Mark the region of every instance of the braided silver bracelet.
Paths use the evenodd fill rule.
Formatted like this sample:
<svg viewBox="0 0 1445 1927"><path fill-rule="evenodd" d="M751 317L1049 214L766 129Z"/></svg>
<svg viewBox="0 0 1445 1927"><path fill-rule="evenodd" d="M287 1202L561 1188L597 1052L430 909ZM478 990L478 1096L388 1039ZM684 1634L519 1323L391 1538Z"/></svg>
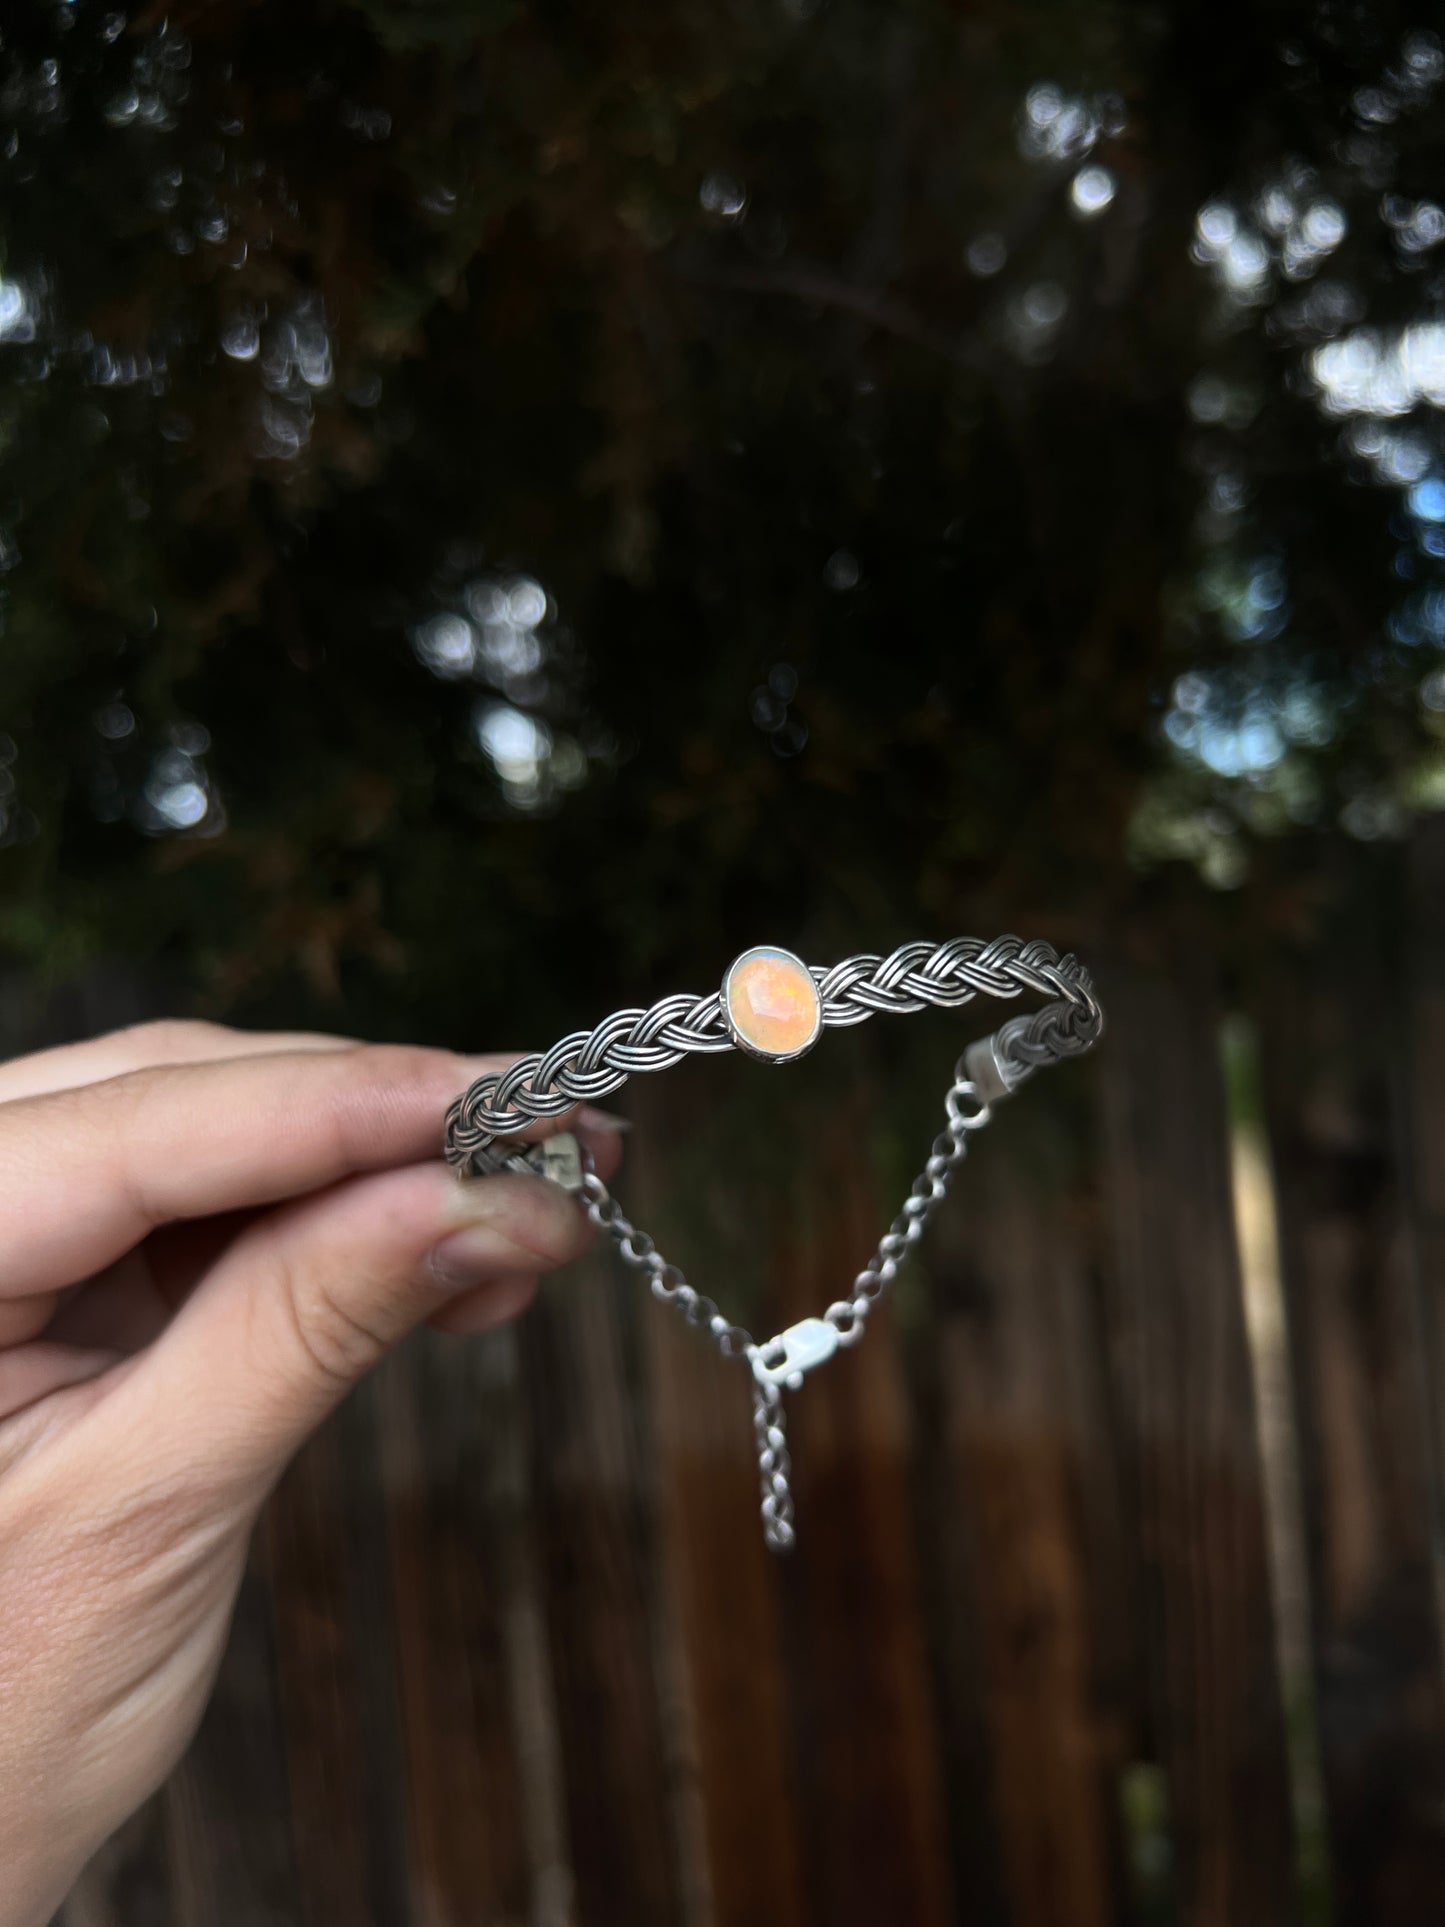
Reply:
<svg viewBox="0 0 1445 1927"><path fill-rule="evenodd" d="M800 1389L805 1374L862 1337L868 1313L892 1283L903 1255L919 1238L965 1154L970 1134L989 1123L993 1108L1038 1068L1090 1050L1102 1034L1103 1016L1084 966L1043 942L1004 937L904 944L886 958L859 954L829 969L806 966L789 951L763 946L746 951L733 962L716 993L664 997L648 1009L627 1009L474 1082L451 1106L446 1121L446 1157L464 1178L509 1170L543 1175L578 1195L592 1224L611 1235L626 1263L648 1276L653 1293L714 1339L724 1356L747 1361L752 1377L752 1404L765 1540L772 1551L787 1551L796 1541L782 1391ZM909 1013L931 1006L955 1010L981 995L1012 999L1026 991L1052 999L1035 1013L1016 1016L962 1053L945 1099L947 1121L900 1211L848 1295L762 1343L728 1319L626 1218L577 1139L562 1133L530 1146L518 1137L530 1124L615 1092L632 1074L669 1068L688 1054L740 1050L772 1063L791 1062L811 1049L825 1027L853 1026L878 1012Z"/></svg>

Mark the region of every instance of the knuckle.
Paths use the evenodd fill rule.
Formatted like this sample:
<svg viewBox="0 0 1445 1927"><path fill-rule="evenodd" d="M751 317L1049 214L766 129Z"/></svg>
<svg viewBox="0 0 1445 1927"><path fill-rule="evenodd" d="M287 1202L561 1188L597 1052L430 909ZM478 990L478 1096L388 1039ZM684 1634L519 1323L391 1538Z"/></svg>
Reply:
<svg viewBox="0 0 1445 1927"><path fill-rule="evenodd" d="M60 1094L107 1125L118 1141L141 1132L158 1099L163 1097L177 1074L176 1068L168 1064L154 1063L130 1069L97 1083Z"/></svg>
<svg viewBox="0 0 1445 1927"><path fill-rule="evenodd" d="M283 1254L277 1254L277 1297L302 1370L334 1392L344 1391L382 1358L389 1346L385 1333L372 1323L366 1312L354 1305L320 1266L293 1263Z"/></svg>
<svg viewBox="0 0 1445 1927"><path fill-rule="evenodd" d="M170 1073L164 1066L148 1066L63 1095L72 1106L77 1132L103 1146L102 1163L110 1186L128 1200L131 1210L141 1225L152 1226L165 1218L165 1206L158 1194L145 1155L150 1140L156 1099Z"/></svg>
<svg viewBox="0 0 1445 1927"><path fill-rule="evenodd" d="M162 1018L129 1025L116 1033L117 1038L132 1046L150 1062L160 1064L190 1059L197 1049L220 1050L235 1035L224 1026L203 1020Z"/></svg>
<svg viewBox="0 0 1445 1927"><path fill-rule="evenodd" d="M379 1146L393 1144L399 1120L415 1117L417 1092L435 1087L439 1108L459 1081L455 1068L446 1054L421 1046L365 1044L328 1059L324 1074L331 1079L330 1101L326 1108L339 1162L350 1165L368 1162ZM440 1137L441 1121L439 1109L436 1134Z"/></svg>

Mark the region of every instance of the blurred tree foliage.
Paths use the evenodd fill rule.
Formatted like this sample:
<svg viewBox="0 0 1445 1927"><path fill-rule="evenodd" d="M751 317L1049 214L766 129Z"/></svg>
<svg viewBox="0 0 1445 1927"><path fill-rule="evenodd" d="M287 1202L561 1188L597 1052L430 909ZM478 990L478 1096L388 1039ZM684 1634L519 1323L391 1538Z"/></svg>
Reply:
<svg viewBox="0 0 1445 1927"><path fill-rule="evenodd" d="M251 1012L346 992L356 1018L461 1038L504 990L535 1027L712 974L742 942L775 937L820 954L998 922L1081 937L1143 905L1206 897L1267 940L1298 917L1316 853L1335 840L1386 841L1445 793L1445 472L1438 411L1445 398L1445 52L1418 11L1341 1L1136 7L1096 0L870 6L856 0L574 8L509 0L217 0L126 14L98 0L23 0L0 28L0 725L6 729L0 939L51 964L122 949L166 959L217 1003Z"/></svg>

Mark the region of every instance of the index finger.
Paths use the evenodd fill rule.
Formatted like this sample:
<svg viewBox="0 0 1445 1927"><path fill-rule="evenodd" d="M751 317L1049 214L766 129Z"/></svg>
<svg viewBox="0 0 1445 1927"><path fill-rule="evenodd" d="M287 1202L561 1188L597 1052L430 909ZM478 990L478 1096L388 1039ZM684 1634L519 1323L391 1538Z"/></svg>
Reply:
<svg viewBox="0 0 1445 1927"><path fill-rule="evenodd" d="M201 1020L163 1019L139 1023L100 1035L20 1055L0 1063L0 1103L91 1083L139 1069L173 1063L225 1060L241 1056L302 1050L355 1048L362 1040L323 1033L288 1032L282 1033L248 1032Z"/></svg>
<svg viewBox="0 0 1445 1927"><path fill-rule="evenodd" d="M360 1172L410 1163L440 1152L447 1103L481 1071L511 1061L506 1057L481 1060L413 1046L365 1045L350 1049L271 1054L226 1061L153 1067L79 1087L0 1105L0 1167L7 1176L0 1208L0 1296L15 1297L75 1283L114 1261L158 1225L292 1198ZM547 1121L537 1137L568 1126L566 1117Z"/></svg>

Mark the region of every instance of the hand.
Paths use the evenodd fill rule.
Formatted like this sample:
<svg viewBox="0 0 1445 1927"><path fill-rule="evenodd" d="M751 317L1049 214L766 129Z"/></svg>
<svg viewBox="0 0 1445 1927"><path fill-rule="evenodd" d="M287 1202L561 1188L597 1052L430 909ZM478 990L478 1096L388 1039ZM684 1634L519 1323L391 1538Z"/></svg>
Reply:
<svg viewBox="0 0 1445 1927"><path fill-rule="evenodd" d="M0 1927L43 1927L93 1850L164 1779L192 1736L215 1676L256 1515L291 1454L360 1376L419 1321L471 1333L514 1315L529 1301L539 1272L576 1256L588 1234L577 1201L542 1180L505 1174L460 1185L438 1156L444 1107L481 1070L508 1062L314 1036L248 1035L202 1024L160 1024L0 1065L0 1810ZM586 1111L539 1129L573 1128L587 1139L605 1176L617 1159L617 1135Z"/></svg>

